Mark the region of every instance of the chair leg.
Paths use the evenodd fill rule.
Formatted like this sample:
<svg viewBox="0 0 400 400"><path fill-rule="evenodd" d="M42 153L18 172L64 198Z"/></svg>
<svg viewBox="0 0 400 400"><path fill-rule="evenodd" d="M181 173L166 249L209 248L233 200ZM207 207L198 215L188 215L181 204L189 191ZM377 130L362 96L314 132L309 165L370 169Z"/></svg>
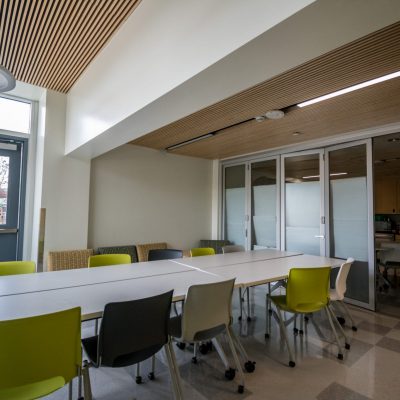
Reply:
<svg viewBox="0 0 400 400"><path fill-rule="evenodd" d="M240 312L239 321L241 321L243 316L243 302L242 293L242 289L243 288L239 287L239 300Z"/></svg>
<svg viewBox="0 0 400 400"><path fill-rule="evenodd" d="M71 380L68 384L68 399L71 400L72 400L73 385L73 381L71 378Z"/></svg>
<svg viewBox="0 0 400 400"><path fill-rule="evenodd" d="M351 323L351 326L353 331L357 331L357 328L351 315L350 311L347 306L343 301L339 301L338 303L340 303L345 311L345 312Z"/></svg>
<svg viewBox="0 0 400 400"><path fill-rule="evenodd" d="M98 323L98 318L95 319L94 335L95 336L99 335L98 334L98 327L99 321Z"/></svg>
<svg viewBox="0 0 400 400"><path fill-rule="evenodd" d="M247 292L247 321L251 322L251 318L250 301L250 287L248 287L246 288Z"/></svg>
<svg viewBox="0 0 400 400"><path fill-rule="evenodd" d="M228 360L224 351L217 338L212 338L214 339L211 339L214 346L221 360L224 365L226 371L230 369L229 361Z"/></svg>
<svg viewBox="0 0 400 400"><path fill-rule="evenodd" d="M231 334L229 330L229 327L226 327L226 332L230 349L232 353L236 367L237 370L239 374L240 383L239 381L238 392L243 394L244 390L244 376L236 350L232 338Z"/></svg>
<svg viewBox="0 0 400 400"><path fill-rule="evenodd" d="M150 380L154 380L155 378L155 363L156 359L154 354L151 359L151 371L149 372L148 377Z"/></svg>
<svg viewBox="0 0 400 400"><path fill-rule="evenodd" d="M289 354L289 364L290 368L295 366L294 356L291 349L287 335L286 329L283 318L281 310L277 306L276 308L278 316L278 321L280 326L281 334L283 337L285 341Z"/></svg>
<svg viewBox="0 0 400 400"><path fill-rule="evenodd" d="M339 330L345 339L345 347L346 349L350 349L350 345L349 342L348 337L345 332L343 328L335 316L331 305L328 305L328 311L330 312L332 319L336 324L338 326Z"/></svg>
<svg viewBox="0 0 400 400"><path fill-rule="evenodd" d="M84 393L84 399L87 400L92 400L92 395L89 370L89 365L87 361L85 361L82 370L83 381Z"/></svg>
<svg viewBox="0 0 400 400"><path fill-rule="evenodd" d="M169 367L170 374L171 378L175 400L183 400L183 393L179 370L176 360L174 351L172 347L172 343L170 337L168 343L164 346L167 360Z"/></svg>
<svg viewBox="0 0 400 400"><path fill-rule="evenodd" d="M254 372L256 362L250 360L245 349L233 330L232 326L229 326L229 328L230 334L235 345L240 354L244 361L244 367L246 371L250 373Z"/></svg>
<svg viewBox="0 0 400 400"><path fill-rule="evenodd" d="M193 353L192 362L195 364L197 364L197 356L198 344L196 341L193 345Z"/></svg>
<svg viewBox="0 0 400 400"><path fill-rule="evenodd" d="M136 366L136 373L135 380L136 384L141 384L142 382L142 378L140 374L140 363L137 363Z"/></svg>
<svg viewBox="0 0 400 400"><path fill-rule="evenodd" d="M82 368L79 368L78 383L78 400L84 400L84 398L82 396Z"/></svg>
<svg viewBox="0 0 400 400"><path fill-rule="evenodd" d="M266 329L265 338L269 338L271 334L271 317L272 313L271 304L270 294L267 294L266 299Z"/></svg>
<svg viewBox="0 0 400 400"><path fill-rule="evenodd" d="M330 325L335 337L337 343L338 349L338 354L337 358L341 360L343 359L343 353L338 335L333 323L332 318L329 311L327 306L326 305L325 309Z"/></svg>

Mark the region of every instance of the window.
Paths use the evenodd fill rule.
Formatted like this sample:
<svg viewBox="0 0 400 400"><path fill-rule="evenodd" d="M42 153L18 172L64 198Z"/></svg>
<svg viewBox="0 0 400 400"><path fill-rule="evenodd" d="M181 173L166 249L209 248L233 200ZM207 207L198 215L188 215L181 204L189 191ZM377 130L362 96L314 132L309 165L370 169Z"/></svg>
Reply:
<svg viewBox="0 0 400 400"><path fill-rule="evenodd" d="M31 104L26 102L0 97L0 129L4 130L17 132L29 134L30 132L31 108Z"/></svg>

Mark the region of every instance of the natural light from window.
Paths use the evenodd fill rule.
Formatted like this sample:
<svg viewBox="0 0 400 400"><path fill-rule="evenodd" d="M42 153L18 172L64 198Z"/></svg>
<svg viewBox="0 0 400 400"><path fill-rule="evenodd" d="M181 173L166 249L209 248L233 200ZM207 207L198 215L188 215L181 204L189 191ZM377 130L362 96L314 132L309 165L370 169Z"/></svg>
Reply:
<svg viewBox="0 0 400 400"><path fill-rule="evenodd" d="M31 106L30 103L14 100L2 97L0 97L0 130L4 130L17 132L29 134L30 132Z"/></svg>

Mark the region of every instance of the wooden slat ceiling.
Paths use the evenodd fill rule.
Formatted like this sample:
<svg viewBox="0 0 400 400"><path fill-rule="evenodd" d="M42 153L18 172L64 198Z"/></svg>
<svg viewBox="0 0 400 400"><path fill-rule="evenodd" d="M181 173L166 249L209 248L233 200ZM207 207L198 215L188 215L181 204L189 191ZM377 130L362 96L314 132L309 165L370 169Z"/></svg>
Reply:
<svg viewBox="0 0 400 400"><path fill-rule="evenodd" d="M172 151L173 153L212 159L226 158L292 144L319 138L394 122L400 121L400 77L392 80L300 109L292 109L282 120L267 120L260 123L253 120L231 128L224 128L262 114L271 109L281 109L362 82L400 70L400 22L399 22L339 48L224 100L130 142L134 144L159 149L164 149L175 144L215 131L223 129L217 135ZM302 132L300 136L293 136L293 132Z"/></svg>
<svg viewBox="0 0 400 400"><path fill-rule="evenodd" d="M10 70L18 80L62 92L68 92L73 85L89 64L140 2L139 0L0 0L0 64Z"/></svg>

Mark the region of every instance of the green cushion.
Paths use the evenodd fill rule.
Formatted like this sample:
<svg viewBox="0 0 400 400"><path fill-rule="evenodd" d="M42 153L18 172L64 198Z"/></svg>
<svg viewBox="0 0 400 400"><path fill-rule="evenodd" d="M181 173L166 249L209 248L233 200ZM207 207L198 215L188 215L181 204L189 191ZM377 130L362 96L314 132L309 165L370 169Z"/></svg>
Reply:
<svg viewBox="0 0 400 400"><path fill-rule="evenodd" d="M11 388L7 388L0 390L0 400L31 400L40 398L49 394L61 388L65 385L65 381L63 377L58 376L38 382L21 386Z"/></svg>

